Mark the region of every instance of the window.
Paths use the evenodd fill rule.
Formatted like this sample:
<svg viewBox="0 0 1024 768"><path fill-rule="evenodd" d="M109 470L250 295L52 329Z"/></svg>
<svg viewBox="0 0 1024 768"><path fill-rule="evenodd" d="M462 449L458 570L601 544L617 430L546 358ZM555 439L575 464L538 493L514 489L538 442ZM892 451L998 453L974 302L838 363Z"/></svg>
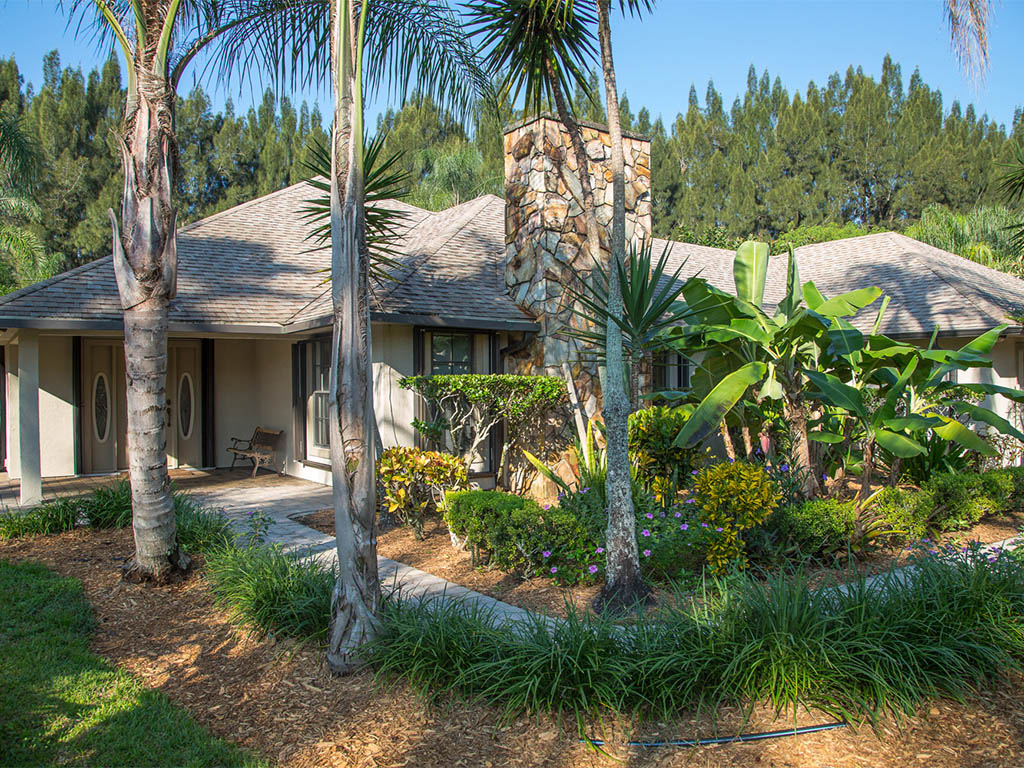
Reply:
<svg viewBox="0 0 1024 768"><path fill-rule="evenodd" d="M316 448L329 448L329 387L331 354L330 340L325 338L316 341L311 344L312 360L311 382L313 406L313 443Z"/></svg>
<svg viewBox="0 0 1024 768"><path fill-rule="evenodd" d="M192 436L194 425L194 395L191 375L187 372L182 374L179 385L179 395L178 399L179 403L179 428L181 437L186 440Z"/></svg>
<svg viewBox="0 0 1024 768"><path fill-rule="evenodd" d="M659 355L655 358L653 374L653 391L682 390L690 388L690 360L677 353L670 352Z"/></svg>
<svg viewBox="0 0 1024 768"><path fill-rule="evenodd" d="M110 410L108 381L106 375L101 372L96 375L93 387L93 422L96 440L101 443L105 442L110 430Z"/></svg>
<svg viewBox="0 0 1024 768"><path fill-rule="evenodd" d="M470 374L473 368L472 359L473 338L471 334L435 333L431 333L431 362L430 373L435 375L458 374Z"/></svg>

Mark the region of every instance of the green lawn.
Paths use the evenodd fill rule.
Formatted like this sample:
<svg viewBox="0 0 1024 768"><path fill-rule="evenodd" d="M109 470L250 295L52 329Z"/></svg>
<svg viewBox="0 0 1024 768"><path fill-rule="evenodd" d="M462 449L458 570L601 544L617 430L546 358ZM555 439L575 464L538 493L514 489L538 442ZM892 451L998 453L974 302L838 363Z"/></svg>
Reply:
<svg viewBox="0 0 1024 768"><path fill-rule="evenodd" d="M228 742L216 738L160 692L148 689L124 672L89 651L88 644L94 625L93 614L79 581L63 578L39 564L16 565L0 560L0 766L26 766L260 766L266 764Z"/></svg>

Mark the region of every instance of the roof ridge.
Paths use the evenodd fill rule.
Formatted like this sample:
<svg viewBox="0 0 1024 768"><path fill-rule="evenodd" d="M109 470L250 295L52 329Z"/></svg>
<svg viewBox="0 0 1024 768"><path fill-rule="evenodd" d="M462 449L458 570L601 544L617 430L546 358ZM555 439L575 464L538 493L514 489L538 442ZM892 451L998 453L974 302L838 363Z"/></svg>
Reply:
<svg viewBox="0 0 1024 768"><path fill-rule="evenodd" d="M275 198L304 184L309 185L309 180L303 180L241 203L232 206L222 211L217 212L198 220L178 228L177 234L186 233L196 228L200 225L219 220L228 214L232 214L245 209L259 203Z"/></svg>
<svg viewBox="0 0 1024 768"><path fill-rule="evenodd" d="M949 286L954 293L961 296L968 302L975 307L980 314L986 311L978 304L977 297L973 297L966 293L930 264L928 259L917 253L912 250L907 249L904 253L904 257L908 256L915 261L924 265L926 269L933 273L936 277ZM999 305L994 305L999 312L1006 313ZM906 238L912 240L914 238Z"/></svg>
<svg viewBox="0 0 1024 768"><path fill-rule="evenodd" d="M486 200L482 196L455 206L444 211L434 212L435 216L445 213L449 214L457 209L465 208L460 214L463 220L456 225L444 239L436 245L428 242L429 250L425 250L419 258L415 258L402 281L396 281L391 290L383 294L383 298L389 298L401 283L420 270L430 257L435 255L471 222L478 211L484 207ZM470 207L470 203L480 203L474 207Z"/></svg>

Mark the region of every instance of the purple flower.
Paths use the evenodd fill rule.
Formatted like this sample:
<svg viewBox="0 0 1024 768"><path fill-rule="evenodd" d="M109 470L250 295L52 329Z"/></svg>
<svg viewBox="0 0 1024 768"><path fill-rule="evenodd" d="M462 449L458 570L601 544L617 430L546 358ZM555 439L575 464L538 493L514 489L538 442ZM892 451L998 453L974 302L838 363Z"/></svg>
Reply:
<svg viewBox="0 0 1024 768"><path fill-rule="evenodd" d="M930 539L926 538L924 538L920 541L923 543L930 543Z"/></svg>
<svg viewBox="0 0 1024 768"><path fill-rule="evenodd" d="M692 504L696 502L697 501L693 498L690 498L686 499L685 503L690 504Z"/></svg>
<svg viewBox="0 0 1024 768"><path fill-rule="evenodd" d="M550 504L545 504L543 507L544 510L549 510L551 506Z"/></svg>
<svg viewBox="0 0 1024 768"><path fill-rule="evenodd" d="M651 554L651 550L649 549L645 549L644 551L643 549L643 554L645 557L649 557Z"/></svg>
<svg viewBox="0 0 1024 768"><path fill-rule="evenodd" d="M674 516L677 518L679 518L682 516L680 511L676 511Z"/></svg>
<svg viewBox="0 0 1024 768"><path fill-rule="evenodd" d="M558 568L554 566L552 566L550 570L550 573L555 574L558 572Z"/></svg>
<svg viewBox="0 0 1024 768"><path fill-rule="evenodd" d="M584 487L582 490L583 493L589 492L590 488L588 487Z"/></svg>
<svg viewBox="0 0 1024 768"><path fill-rule="evenodd" d="M644 537L648 537L651 535L649 530L648 529L644 529L643 531L642 529L642 534Z"/></svg>
<svg viewBox="0 0 1024 768"><path fill-rule="evenodd" d="M606 551L605 550L604 548L599 546L595 550L597 554L602 554Z"/></svg>
<svg viewBox="0 0 1024 768"><path fill-rule="evenodd" d="M721 527L717 527L716 530L716 532L722 532L725 530Z"/></svg>
<svg viewBox="0 0 1024 768"><path fill-rule="evenodd" d="M789 465L785 463L784 463L779 467L780 471L784 473L789 471Z"/></svg>
<svg viewBox="0 0 1024 768"><path fill-rule="evenodd" d="M708 524L706 522L702 522L701 525L702 528L708 528Z"/></svg>
<svg viewBox="0 0 1024 768"><path fill-rule="evenodd" d="M588 569L589 573L593 575L597 573L599 569L597 565L590 565Z"/></svg>
<svg viewBox="0 0 1024 768"><path fill-rule="evenodd" d="M680 525L680 530L684 530L682 531L688 530L689 527L688 524L684 523Z"/></svg>
<svg viewBox="0 0 1024 768"><path fill-rule="evenodd" d="M653 519L653 513L648 512L645 516L648 519Z"/></svg>
<svg viewBox="0 0 1024 768"><path fill-rule="evenodd" d="M730 458L729 461L730 464L734 463L736 459Z"/></svg>
<svg viewBox="0 0 1024 768"><path fill-rule="evenodd" d="M691 473L691 475L697 475L698 473L698 471L696 470L692 470Z"/></svg>
<svg viewBox="0 0 1024 768"><path fill-rule="evenodd" d="M551 551L547 550L542 551L542 555L545 559L551 556Z"/></svg>

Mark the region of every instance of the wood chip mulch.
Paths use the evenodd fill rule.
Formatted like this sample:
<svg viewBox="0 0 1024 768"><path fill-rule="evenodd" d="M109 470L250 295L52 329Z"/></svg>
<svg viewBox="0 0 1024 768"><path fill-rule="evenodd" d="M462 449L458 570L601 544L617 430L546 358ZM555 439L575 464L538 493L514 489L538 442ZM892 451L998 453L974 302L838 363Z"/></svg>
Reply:
<svg viewBox="0 0 1024 768"><path fill-rule="evenodd" d="M891 768L914 766L1016 767L1024 765L1024 680L1009 681L962 704L937 700L901 726L887 720L877 733L866 725L793 738L695 749L609 748L614 760L594 754L549 718L521 718L503 725L495 709L455 702L428 705L404 684L381 690L369 672L337 679L326 670L320 648L244 637L214 605L200 572L181 583L163 587L122 583L118 567L132 552L131 529L113 532L84 530L0 544L0 559L42 562L63 575L81 579L99 621L92 649L187 709L193 717L216 733L268 757L274 764L299 768L318 766L451 768L455 766L575 768L579 766L645 766ZM705 716L651 724L632 735L647 738L707 736L716 732ZM746 731L791 727L793 720L776 720L765 710L755 710ZM740 712L726 709L719 712L719 733L734 733L743 726ZM829 720L818 712L797 717L800 726ZM622 733L619 726L607 725L606 738L617 743Z"/></svg>

